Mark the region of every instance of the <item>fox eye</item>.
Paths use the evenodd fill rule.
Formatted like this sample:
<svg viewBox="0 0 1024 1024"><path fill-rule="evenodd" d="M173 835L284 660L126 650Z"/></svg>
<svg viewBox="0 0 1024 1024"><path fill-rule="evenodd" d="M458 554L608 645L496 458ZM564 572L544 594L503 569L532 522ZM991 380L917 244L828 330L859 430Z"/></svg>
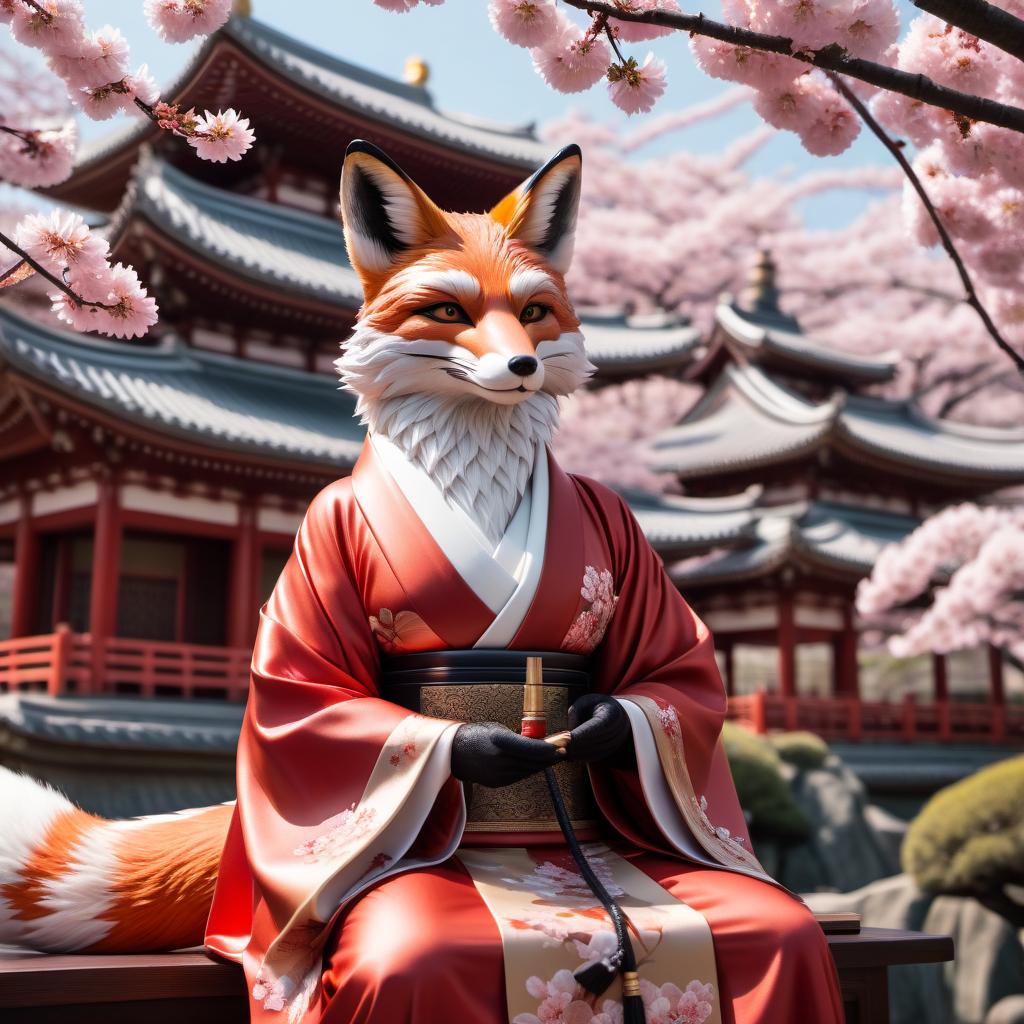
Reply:
<svg viewBox="0 0 1024 1024"><path fill-rule="evenodd" d="M459 304L451 302L445 302L419 310L418 314L442 323L459 323L468 324L472 323L467 314Z"/></svg>
<svg viewBox="0 0 1024 1024"><path fill-rule="evenodd" d="M544 318L550 310L548 306L537 303L529 303L523 310L520 316L520 321L525 324L538 322Z"/></svg>

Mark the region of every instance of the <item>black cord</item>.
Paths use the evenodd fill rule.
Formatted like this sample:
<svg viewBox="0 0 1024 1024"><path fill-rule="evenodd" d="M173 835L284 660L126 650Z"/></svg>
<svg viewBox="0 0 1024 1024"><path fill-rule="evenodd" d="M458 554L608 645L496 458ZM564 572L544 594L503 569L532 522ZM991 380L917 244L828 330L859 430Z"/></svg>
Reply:
<svg viewBox="0 0 1024 1024"><path fill-rule="evenodd" d="M605 992L618 971L623 975L623 1002L624 1024L645 1024L645 1014L640 993L629 991L636 987L636 958L628 932L628 924L624 912L593 870L576 836L553 768L549 767L544 772L552 804L562 832L574 860L588 886L604 908L612 922L619 947L614 957L582 969L575 976L578 982L595 996Z"/></svg>

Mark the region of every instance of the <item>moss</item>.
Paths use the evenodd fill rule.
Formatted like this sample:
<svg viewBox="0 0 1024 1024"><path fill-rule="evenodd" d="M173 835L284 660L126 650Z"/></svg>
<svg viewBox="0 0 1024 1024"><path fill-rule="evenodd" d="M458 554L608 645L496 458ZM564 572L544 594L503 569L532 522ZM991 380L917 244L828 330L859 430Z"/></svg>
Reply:
<svg viewBox="0 0 1024 1024"><path fill-rule="evenodd" d="M983 895L997 893L1008 883L1019 883L1024 874L1024 756L1018 756L990 766L940 791L928 802L909 828L902 850L903 865L923 889L936 892Z"/></svg>
<svg viewBox="0 0 1024 1024"><path fill-rule="evenodd" d="M737 726L727 723L722 736L741 804L748 817L751 831L754 836L777 840L784 843L795 843L807 838L810 830L808 821L793 798L788 782L783 776L781 759L771 743L764 738Z"/></svg>
<svg viewBox="0 0 1024 1024"><path fill-rule="evenodd" d="M823 766L829 754L829 749L825 741L815 734L805 731L770 734L768 740L781 759L801 771L814 770Z"/></svg>

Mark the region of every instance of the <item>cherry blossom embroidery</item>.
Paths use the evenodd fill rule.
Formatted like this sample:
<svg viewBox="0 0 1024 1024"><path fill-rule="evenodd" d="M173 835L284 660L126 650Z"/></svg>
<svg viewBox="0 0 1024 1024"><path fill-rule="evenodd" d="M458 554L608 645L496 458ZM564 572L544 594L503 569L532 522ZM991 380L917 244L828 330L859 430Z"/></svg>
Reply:
<svg viewBox="0 0 1024 1024"><path fill-rule="evenodd" d="M669 982L658 987L641 978L641 994L644 1004L647 1024L702 1024L713 1014L714 994L713 986L696 980L691 981L684 990Z"/></svg>
<svg viewBox="0 0 1024 1024"><path fill-rule="evenodd" d="M293 850L294 855L303 858L306 863L315 863L343 856L351 846L370 832L377 812L371 808L358 808L354 803L341 814L336 824L328 831L305 842Z"/></svg>
<svg viewBox="0 0 1024 1024"><path fill-rule="evenodd" d="M697 806L698 815L702 826L706 833L722 842L734 844L742 848L745 840L738 836L733 836L728 829L723 826L716 826L712 823L707 814L708 802L706 797L702 795Z"/></svg>
<svg viewBox="0 0 1024 1024"><path fill-rule="evenodd" d="M362 878L365 879L392 863L393 859L391 855L384 853L377 853L372 859L370 864Z"/></svg>
<svg viewBox="0 0 1024 1024"><path fill-rule="evenodd" d="M290 991L293 986L291 981L286 977L271 980L265 977L264 973L261 969L254 982L252 989L252 995L254 1000L262 1005L264 1010L273 1012L283 1010Z"/></svg>
<svg viewBox="0 0 1024 1024"><path fill-rule="evenodd" d="M589 606L576 617L561 645L560 649L579 654L590 654L601 641L614 612L618 597L614 592L614 578L608 569L599 570L589 564L585 569L580 594Z"/></svg>
<svg viewBox="0 0 1024 1024"><path fill-rule="evenodd" d="M399 768L407 764L417 753L416 733L422 716L415 714L410 714L398 725L389 738L387 745L391 752L388 757L388 762L392 768Z"/></svg>
<svg viewBox="0 0 1024 1024"><path fill-rule="evenodd" d="M584 999L586 995L569 969L558 970L548 981L536 976L531 976L526 983L527 992L539 1002L536 1013L522 1013L513 1018L512 1024L551 1024L570 1021L574 1024L622 1024L622 1009L614 1000L604 1000L599 1012Z"/></svg>
<svg viewBox="0 0 1024 1024"><path fill-rule="evenodd" d="M369 621L371 629L381 647L390 652L425 649L430 646L431 632L424 621L414 612L405 610L394 613L389 609L381 608L376 616L370 616Z"/></svg>
<svg viewBox="0 0 1024 1024"><path fill-rule="evenodd" d="M680 725L677 710L673 705L668 705L663 707L659 706L657 714L658 719L665 733L671 738L679 738L681 734L680 729Z"/></svg>

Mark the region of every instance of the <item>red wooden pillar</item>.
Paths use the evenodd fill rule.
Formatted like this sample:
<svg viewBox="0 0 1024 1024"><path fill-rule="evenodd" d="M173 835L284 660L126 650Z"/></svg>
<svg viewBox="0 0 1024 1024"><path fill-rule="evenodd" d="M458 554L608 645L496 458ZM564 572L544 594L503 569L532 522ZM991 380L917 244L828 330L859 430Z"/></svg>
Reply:
<svg viewBox="0 0 1024 1024"><path fill-rule="evenodd" d="M944 654L935 652L932 656L933 676L933 697L936 704L946 702L949 698L948 677L946 659Z"/></svg>
<svg viewBox="0 0 1024 1024"><path fill-rule="evenodd" d="M239 508L239 527L233 548L232 557L230 596L230 614L228 640L230 646L243 648L252 645L257 625L257 589L259 574L259 553L257 523L257 510L253 504L244 501Z"/></svg>
<svg viewBox="0 0 1024 1024"><path fill-rule="evenodd" d="M33 625L39 564L40 537L33 527L30 497L26 495L21 497L21 509L15 536L15 574L13 583L11 637L31 635Z"/></svg>
<svg viewBox="0 0 1024 1024"><path fill-rule="evenodd" d="M92 678L90 688L91 692L101 692L104 686L106 641L116 633L117 607L122 532L117 483L109 477L99 480L95 524L89 614L89 629L92 645Z"/></svg>
<svg viewBox="0 0 1024 1024"><path fill-rule="evenodd" d="M734 645L730 642L722 646L722 650L724 665L724 681L727 696L732 697L735 691L735 670Z"/></svg>
<svg viewBox="0 0 1024 1024"><path fill-rule="evenodd" d="M858 634L854 626L852 606L847 605L843 610L843 627L841 633L834 639L835 663L835 685L834 694L854 698L859 698Z"/></svg>
<svg viewBox="0 0 1024 1024"><path fill-rule="evenodd" d="M792 594L787 593L780 596L778 610L777 642L778 646L778 682L780 695L784 697L794 697L796 693L796 635L793 599Z"/></svg>
<svg viewBox="0 0 1024 1024"><path fill-rule="evenodd" d="M1005 701L1003 662L1002 650L989 644L988 649L990 687L990 697L992 705L1003 705Z"/></svg>

